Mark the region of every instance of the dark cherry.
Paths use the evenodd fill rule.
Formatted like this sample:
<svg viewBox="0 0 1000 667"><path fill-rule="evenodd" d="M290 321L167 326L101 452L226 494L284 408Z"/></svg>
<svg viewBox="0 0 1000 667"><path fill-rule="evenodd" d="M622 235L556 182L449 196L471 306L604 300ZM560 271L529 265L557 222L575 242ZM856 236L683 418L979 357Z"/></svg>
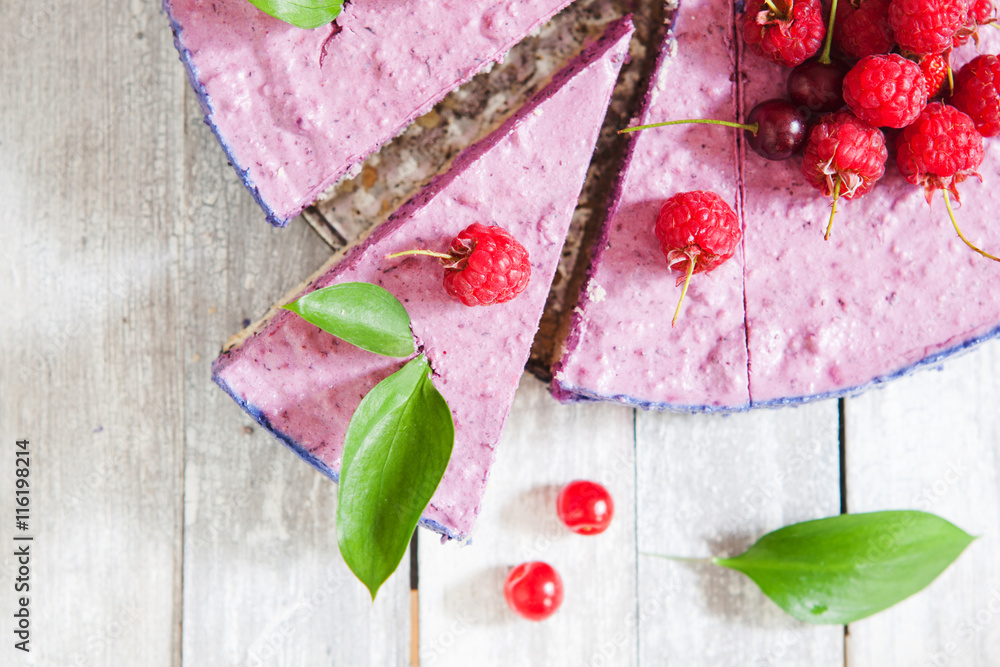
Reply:
<svg viewBox="0 0 1000 667"><path fill-rule="evenodd" d="M834 59L828 64L823 64L816 58L805 61L791 70L787 79L787 91L790 98L794 103L804 106L814 113L824 113L838 110L844 106L843 93L843 80L850 68L845 62Z"/></svg>
<svg viewBox="0 0 1000 667"><path fill-rule="evenodd" d="M770 160L785 160L801 150L807 137L809 114L808 110L782 99L772 99L760 103L752 108L746 120L747 125L759 124L756 136L747 130L745 136L748 144L758 155Z"/></svg>

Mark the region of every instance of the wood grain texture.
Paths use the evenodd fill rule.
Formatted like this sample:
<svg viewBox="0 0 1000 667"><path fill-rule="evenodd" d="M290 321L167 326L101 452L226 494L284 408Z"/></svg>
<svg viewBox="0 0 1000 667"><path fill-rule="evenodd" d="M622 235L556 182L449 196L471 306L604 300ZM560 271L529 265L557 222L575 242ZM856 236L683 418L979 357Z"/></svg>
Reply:
<svg viewBox="0 0 1000 667"><path fill-rule="evenodd" d="M843 633L841 626L809 626L787 616L743 575L711 565L674 562L641 554L648 553L692 557L739 555L764 533L794 522L838 514L840 507L838 413L836 401L825 401L793 409L754 412L728 416L639 413L636 421L639 645L640 665L768 666L773 665L832 667L843 665Z"/></svg>
<svg viewBox="0 0 1000 667"><path fill-rule="evenodd" d="M624 667L636 664L634 502L634 466L631 410L609 405L559 406L535 378L523 376L501 443L470 545L439 545L424 531L419 545L421 667L536 665L618 665ZM566 590L563 606L555 615L540 623L523 620L507 608L502 589L509 570L521 562L545 560L559 572ZM574 479L591 479L606 485L613 497L616 512L608 531L598 536L577 536L559 522L554 505L561 486Z"/></svg>
<svg viewBox="0 0 1000 667"><path fill-rule="evenodd" d="M87 10L69 0L48 0L37 3L3 3L0 7L0 83L0 271L4 276L0 386L3 516L3 560L0 662L5 665L121 665L123 661L155 667L180 664L181 503L183 452L178 233L183 141L182 78L176 73L174 49L153 4L109 0ZM12 469L14 438L29 438L32 452L31 654L14 651L12 644Z"/></svg>
<svg viewBox="0 0 1000 667"><path fill-rule="evenodd" d="M848 508L852 513L889 509L918 509L938 514L979 538L930 587L894 607L849 626L848 665L855 667L882 665L984 666L1000 664L1000 491L998 485L1000 458L1000 346L994 340L972 354L944 362L943 370L921 372L846 402L847 447L846 458Z"/></svg>
<svg viewBox="0 0 1000 667"><path fill-rule="evenodd" d="M409 665L410 601L405 565L372 603L339 558L333 524L336 488L260 429L210 380L209 366L224 341L326 258L329 249L299 220L285 231L269 228L204 126L156 2L0 2L0 7L0 246L0 532L0 665L23 666ZM420 533L422 665L841 665L844 661L841 628L797 625L737 573L669 563L637 551L699 556L737 553L761 534L786 523L839 512L836 403L728 417L647 414L607 405L557 406L534 379L523 378L471 546L444 545ZM934 511L981 537L937 582L902 605L850 627L847 665L1000 665L1000 485L998 475L1000 344L994 342L969 355L847 402L847 489L851 512L909 506ZM32 442L32 654L12 650L11 455L17 437ZM530 559L547 559L563 574L567 593L564 610L544 624L518 620L504 605L501 586L509 566ZM558 525L553 506L558 487L576 477L606 482L617 502L611 531L600 537L577 537ZM447 131L428 119L416 134ZM384 202L371 193L370 209L383 215Z"/></svg>
<svg viewBox="0 0 1000 667"><path fill-rule="evenodd" d="M183 239L183 322L186 422L184 542L184 619L183 660L185 665L310 666L325 664L350 666L407 664L410 620L408 577L396 575L383 587L374 606L365 588L356 581L340 557L335 531L336 485L304 462L249 418L230 397L211 382L210 366L226 339L244 326L245 320L258 318L291 287L325 260L330 249L299 219L283 230L272 229L232 172L202 118L192 94L187 103L185 233Z"/></svg>

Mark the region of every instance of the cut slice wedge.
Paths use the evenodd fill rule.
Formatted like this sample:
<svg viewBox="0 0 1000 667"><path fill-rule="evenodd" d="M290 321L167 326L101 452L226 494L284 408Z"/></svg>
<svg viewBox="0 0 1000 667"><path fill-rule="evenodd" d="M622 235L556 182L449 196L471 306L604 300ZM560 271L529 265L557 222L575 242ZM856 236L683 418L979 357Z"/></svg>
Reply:
<svg viewBox="0 0 1000 667"><path fill-rule="evenodd" d="M455 444L449 467L421 522L454 539L466 539L477 514L496 446L522 374L617 76L625 59L633 28L629 17L612 23L601 39L589 47L499 129L458 156L450 170L434 180L358 246L331 261L281 303L314 289L350 281L379 284L398 298L409 312L418 349L427 355L435 374L434 382L450 406L455 422ZM345 429L357 405L373 386L403 365L403 361L377 356L338 340L289 312L274 309L259 323L233 338L213 367L215 381L263 425L307 461L337 480ZM387 260L386 255L415 248L443 251L458 232L474 222L504 226L525 246L531 259L532 276L526 291L508 303L471 309L445 294L439 261L411 256Z"/></svg>
<svg viewBox="0 0 1000 667"><path fill-rule="evenodd" d="M632 134L602 232L594 247L592 262L553 374L554 393L562 400L612 400L646 408L690 411L740 410L749 406L743 288L743 251L710 273L695 275L691 283L675 327L670 322L682 290L676 284L677 274L668 270L653 231L658 211L668 197L683 191L712 190L739 212L737 141L733 129L688 125L643 131ZM688 118L736 118L735 62L729 49L734 20L729 0L684 0L682 14L664 37L649 90L636 124Z"/></svg>

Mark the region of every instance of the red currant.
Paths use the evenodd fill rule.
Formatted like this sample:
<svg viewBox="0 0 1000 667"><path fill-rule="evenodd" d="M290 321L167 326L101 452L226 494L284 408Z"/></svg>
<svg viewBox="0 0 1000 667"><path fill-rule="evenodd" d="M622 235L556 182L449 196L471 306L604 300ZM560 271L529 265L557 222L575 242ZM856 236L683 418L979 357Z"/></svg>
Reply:
<svg viewBox="0 0 1000 667"><path fill-rule="evenodd" d="M516 613L529 620L538 621L546 619L557 611L563 601L563 583L558 573L547 563L536 561L521 564L512 569L507 578L504 588L505 597L509 607Z"/></svg>
<svg viewBox="0 0 1000 667"><path fill-rule="evenodd" d="M595 482L580 480L575 480L566 485L559 494L557 501L557 510L560 520L574 532L587 535L599 534L608 528L613 516L614 505L610 494L605 487Z"/></svg>

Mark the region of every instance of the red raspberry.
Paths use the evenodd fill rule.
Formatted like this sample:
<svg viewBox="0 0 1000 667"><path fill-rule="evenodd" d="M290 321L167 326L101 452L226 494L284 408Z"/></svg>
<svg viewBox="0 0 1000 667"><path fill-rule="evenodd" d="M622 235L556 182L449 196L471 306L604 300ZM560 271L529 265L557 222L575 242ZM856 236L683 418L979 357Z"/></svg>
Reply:
<svg viewBox="0 0 1000 667"><path fill-rule="evenodd" d="M979 176L976 171L984 157L983 137L978 133L971 118L952 106L939 102L929 103L914 123L904 129L896 140L898 170L911 183L923 186L929 204L934 191L941 189L948 190L958 199L957 185L971 175Z"/></svg>
<svg viewBox="0 0 1000 667"><path fill-rule="evenodd" d="M927 98L930 99L938 95L941 91L948 74L950 67L948 60L941 54L920 56L918 63L925 80L927 93Z"/></svg>
<svg viewBox="0 0 1000 667"><path fill-rule="evenodd" d="M740 225L736 215L727 203L714 193L705 191L692 191L676 194L666 201L658 215L654 230L667 264L668 268L684 274L676 280L679 286L682 282L684 286L673 320L675 324L692 274L711 271L733 256L736 248L742 237Z"/></svg>
<svg viewBox="0 0 1000 667"><path fill-rule="evenodd" d="M965 65L959 72L955 80L955 91L950 103L971 118L980 134L987 138L1000 134L1000 58L994 55L980 55Z"/></svg>
<svg viewBox="0 0 1000 667"><path fill-rule="evenodd" d="M929 205L935 190L942 190L951 221L960 239L970 248L984 257L999 262L1000 258L979 248L964 236L954 216L949 197L949 191L960 201L957 185L971 175L983 180L977 171L984 158L983 138L976 130L973 120L958 109L940 102L935 102L928 105L916 121L901 132L896 141L898 170L912 183L923 186Z"/></svg>
<svg viewBox="0 0 1000 667"><path fill-rule="evenodd" d="M889 20L897 42L902 50L920 55L941 53L952 46L955 33L966 23L969 10L969 0L892 0L889 9Z"/></svg>
<svg viewBox="0 0 1000 667"><path fill-rule="evenodd" d="M743 34L745 42L756 53L774 62L790 67L794 67L816 53L821 46L826 32L820 0L748 0L743 19Z"/></svg>
<svg viewBox="0 0 1000 667"><path fill-rule="evenodd" d="M845 102L859 119L877 127L901 128L914 121L927 102L926 82L920 68L917 64L897 54L867 56L859 61L846 75L843 82Z"/></svg>
<svg viewBox="0 0 1000 667"><path fill-rule="evenodd" d="M692 191L674 195L663 205L657 219L654 231L670 269L687 274L691 261L695 265L691 273L710 272L733 255L742 235L737 217L729 205L713 192L701 191ZM684 279L679 277L678 284Z"/></svg>
<svg viewBox="0 0 1000 667"><path fill-rule="evenodd" d="M848 112L839 112L822 117L813 128L805 146L802 167L802 172L807 181L825 195L834 198L834 208L824 237L829 238L837 201L840 196L850 200L866 194L883 175L888 154L882 132Z"/></svg>
<svg viewBox="0 0 1000 667"><path fill-rule="evenodd" d="M461 300L466 306L487 305L509 301L524 291L529 281L531 270L527 251L509 232L498 226L486 226L479 223L474 223L458 234L452 242L449 250L450 258L443 261L445 265L444 287L448 294Z"/></svg>
<svg viewBox="0 0 1000 667"><path fill-rule="evenodd" d="M969 12L969 18L975 21L977 25L984 25L997 22L997 13L993 0L974 0L971 4Z"/></svg>
<svg viewBox="0 0 1000 667"><path fill-rule="evenodd" d="M888 19L888 11L890 0L841 0L837 5L836 17L833 32L833 41L844 54L859 59L869 55L889 53L895 44L895 38Z"/></svg>
<svg viewBox="0 0 1000 667"><path fill-rule="evenodd" d="M972 0L969 11L969 15L966 24L959 29L954 36L952 44L956 47L963 45L972 37L976 44L979 44L978 26L992 23L996 23L997 18L996 13L996 9L992 0Z"/></svg>

